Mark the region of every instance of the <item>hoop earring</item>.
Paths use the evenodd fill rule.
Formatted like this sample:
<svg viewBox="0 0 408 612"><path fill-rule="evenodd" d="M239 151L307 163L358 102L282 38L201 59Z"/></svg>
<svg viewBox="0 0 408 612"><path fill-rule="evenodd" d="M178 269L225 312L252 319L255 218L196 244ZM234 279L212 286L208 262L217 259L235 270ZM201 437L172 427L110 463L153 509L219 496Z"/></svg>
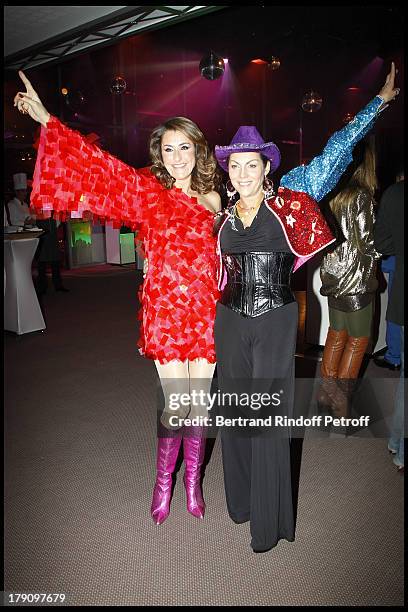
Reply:
<svg viewBox="0 0 408 612"><path fill-rule="evenodd" d="M273 182L265 176L263 184L263 191L265 200L269 200L270 199L275 195Z"/></svg>

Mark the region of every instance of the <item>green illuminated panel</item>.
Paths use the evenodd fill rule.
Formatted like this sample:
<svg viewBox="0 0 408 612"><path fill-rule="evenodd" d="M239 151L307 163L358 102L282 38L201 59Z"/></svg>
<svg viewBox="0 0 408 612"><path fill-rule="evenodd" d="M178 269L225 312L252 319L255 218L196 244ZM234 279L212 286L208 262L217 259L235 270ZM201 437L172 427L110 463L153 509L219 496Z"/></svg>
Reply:
<svg viewBox="0 0 408 612"><path fill-rule="evenodd" d="M71 248L77 248L83 246L87 246L92 244L92 231L91 222L86 222L82 221L74 222L70 221L71 231Z"/></svg>
<svg viewBox="0 0 408 612"><path fill-rule="evenodd" d="M135 262L135 253L134 232L130 233L119 234L120 244L120 253L121 263L130 263Z"/></svg>
<svg viewBox="0 0 408 612"><path fill-rule="evenodd" d="M134 243L134 234L132 233L128 233L130 234L120 234L120 241L121 245L129 247L129 246L133 247Z"/></svg>

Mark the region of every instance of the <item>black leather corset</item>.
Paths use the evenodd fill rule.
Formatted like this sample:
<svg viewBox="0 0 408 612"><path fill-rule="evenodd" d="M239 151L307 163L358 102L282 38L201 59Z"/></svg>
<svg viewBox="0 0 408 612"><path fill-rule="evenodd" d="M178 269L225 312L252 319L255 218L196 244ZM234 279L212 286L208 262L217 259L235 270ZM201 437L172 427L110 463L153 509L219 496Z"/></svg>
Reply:
<svg viewBox="0 0 408 612"><path fill-rule="evenodd" d="M295 298L290 288L290 280L295 258L292 253L282 252L247 252L243 253L223 253L222 258L227 274L227 282L222 292L219 302L246 317L254 317L259 316L271 310L295 301Z"/></svg>

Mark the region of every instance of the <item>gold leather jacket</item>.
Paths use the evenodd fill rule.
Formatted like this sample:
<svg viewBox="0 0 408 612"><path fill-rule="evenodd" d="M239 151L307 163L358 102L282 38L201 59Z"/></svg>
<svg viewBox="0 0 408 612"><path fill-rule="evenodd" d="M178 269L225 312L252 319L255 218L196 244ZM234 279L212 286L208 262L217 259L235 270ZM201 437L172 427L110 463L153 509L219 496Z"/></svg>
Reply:
<svg viewBox="0 0 408 612"><path fill-rule="evenodd" d="M363 190L358 192L350 202L339 207L334 215L343 233L345 241L336 247L334 251L325 255L321 264L320 271L322 286L320 290L321 294L328 297L328 306L336 309L349 312L361 309L368 305L373 299L378 286L376 275L376 260L382 256L374 249L373 230L375 218L374 211L375 201L368 192Z"/></svg>

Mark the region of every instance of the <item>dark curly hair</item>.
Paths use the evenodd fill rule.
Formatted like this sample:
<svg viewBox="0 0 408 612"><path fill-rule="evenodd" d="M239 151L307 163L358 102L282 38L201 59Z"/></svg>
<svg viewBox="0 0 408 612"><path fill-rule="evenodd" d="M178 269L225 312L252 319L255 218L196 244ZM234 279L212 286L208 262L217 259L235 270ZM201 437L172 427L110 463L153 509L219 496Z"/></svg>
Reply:
<svg viewBox="0 0 408 612"><path fill-rule="evenodd" d="M227 213L226 209L217 214L213 227L213 235L217 236L223 222ZM232 207L235 202L239 199L239 195L236 191L235 193L228 202L227 208ZM274 185L269 178L269 185L265 180L270 174L270 169L268 173L265 177L263 185L263 189L267 189ZM264 169L265 169L267 164L270 160L264 155L260 154Z"/></svg>
<svg viewBox="0 0 408 612"><path fill-rule="evenodd" d="M201 194L205 194L218 189L221 183L221 174L218 168L216 160L210 149L208 144L203 134L196 124L187 118L181 117L173 117L156 127L151 134L149 147L152 164L151 171L161 184L168 189L172 188L176 179L170 175L164 166L161 151L161 143L163 135L167 131L181 131L195 144L196 163L191 176L191 189Z"/></svg>

